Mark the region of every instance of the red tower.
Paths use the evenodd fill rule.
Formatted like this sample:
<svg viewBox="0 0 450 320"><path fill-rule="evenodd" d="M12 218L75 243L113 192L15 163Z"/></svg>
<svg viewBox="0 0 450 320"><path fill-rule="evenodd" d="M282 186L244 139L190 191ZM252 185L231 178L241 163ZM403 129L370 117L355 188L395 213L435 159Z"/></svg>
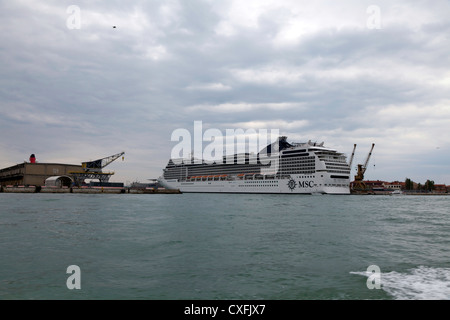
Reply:
<svg viewBox="0 0 450 320"><path fill-rule="evenodd" d="M36 161L35 155L33 154L31 154L29 161L30 159L30 163L35 163Z"/></svg>

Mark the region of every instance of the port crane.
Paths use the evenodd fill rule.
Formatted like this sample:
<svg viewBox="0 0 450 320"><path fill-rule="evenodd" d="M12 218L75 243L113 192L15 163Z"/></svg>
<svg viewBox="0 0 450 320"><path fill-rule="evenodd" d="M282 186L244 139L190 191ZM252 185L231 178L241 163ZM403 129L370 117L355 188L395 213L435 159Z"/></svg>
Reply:
<svg viewBox="0 0 450 320"><path fill-rule="evenodd" d="M351 168L355 152L356 146L358 145L354 144L354 146L351 157L350 156L349 164L350 170Z"/></svg>
<svg viewBox="0 0 450 320"><path fill-rule="evenodd" d="M102 172L102 169L120 157L124 155L125 151L117 154L107 157L92 161L86 162L82 162L82 167L85 172Z"/></svg>
<svg viewBox="0 0 450 320"><path fill-rule="evenodd" d="M364 174L367 169L368 164L373 150L375 145L373 142L370 150L364 163L365 164L358 164L357 167L357 172L355 176L353 187L353 190L358 191L365 191L367 190L367 186L363 180L364 180ZM354 146L354 151L356 147L356 143ZM353 159L353 153L352 155L351 162Z"/></svg>
<svg viewBox="0 0 450 320"><path fill-rule="evenodd" d="M98 179L101 183L105 183L109 182L110 177L115 173L113 172L104 172L101 170L117 159L122 156L122 160L125 152L121 152L110 156L92 161L82 162L82 171L75 171L69 172L72 176L76 185L78 186L82 185L85 179Z"/></svg>

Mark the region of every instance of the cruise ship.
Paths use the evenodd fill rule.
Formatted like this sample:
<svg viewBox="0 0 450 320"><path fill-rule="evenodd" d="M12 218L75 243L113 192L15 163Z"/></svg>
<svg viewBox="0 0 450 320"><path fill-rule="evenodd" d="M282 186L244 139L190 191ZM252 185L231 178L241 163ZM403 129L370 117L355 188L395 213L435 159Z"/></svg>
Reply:
<svg viewBox="0 0 450 320"><path fill-rule="evenodd" d="M319 144L311 141L303 143L287 143L287 137L281 136L273 143L268 145L257 153L244 153L224 156L222 161L211 162L199 161L193 158L189 159L170 159L161 176L158 180L161 185L168 189L178 189L184 193L193 192L198 193L247 193L280 194L350 194L350 173L351 169L347 161L346 155L331 148L325 147L323 142ZM270 152L277 149L277 152Z"/></svg>

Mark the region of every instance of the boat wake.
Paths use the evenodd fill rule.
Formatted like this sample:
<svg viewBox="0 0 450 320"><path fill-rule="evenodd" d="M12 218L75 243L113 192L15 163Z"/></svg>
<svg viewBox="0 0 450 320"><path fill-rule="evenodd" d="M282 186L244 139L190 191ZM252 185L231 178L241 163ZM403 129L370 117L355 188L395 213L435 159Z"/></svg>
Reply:
<svg viewBox="0 0 450 320"><path fill-rule="evenodd" d="M450 268L437 268L422 266L411 269L403 273L394 271L386 273L381 273L381 289L396 299L401 300L446 300L450 299ZM369 272L349 272L352 274L362 275L368 277L373 274Z"/></svg>

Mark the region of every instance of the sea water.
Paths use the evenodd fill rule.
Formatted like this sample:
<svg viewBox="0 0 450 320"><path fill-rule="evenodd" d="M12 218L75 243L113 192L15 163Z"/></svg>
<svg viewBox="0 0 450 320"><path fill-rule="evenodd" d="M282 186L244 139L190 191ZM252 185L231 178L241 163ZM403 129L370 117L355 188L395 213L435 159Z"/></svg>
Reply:
<svg viewBox="0 0 450 320"><path fill-rule="evenodd" d="M221 299L301 300L334 299L450 299L450 196L267 195L235 194L158 194L144 195L122 194L20 194L0 193L0 299L144 299L148 300ZM71 287L75 282L80 288Z"/></svg>

